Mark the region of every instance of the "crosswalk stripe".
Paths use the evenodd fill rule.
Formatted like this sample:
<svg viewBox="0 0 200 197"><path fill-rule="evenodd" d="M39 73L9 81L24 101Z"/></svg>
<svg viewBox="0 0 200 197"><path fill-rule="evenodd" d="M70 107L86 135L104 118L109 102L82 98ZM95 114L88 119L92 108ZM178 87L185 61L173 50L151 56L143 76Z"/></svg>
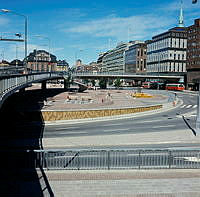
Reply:
<svg viewBox="0 0 200 197"><path fill-rule="evenodd" d="M194 105L193 108L196 108L197 106L198 105Z"/></svg>
<svg viewBox="0 0 200 197"><path fill-rule="evenodd" d="M184 105L179 108L183 108L187 105Z"/></svg>
<svg viewBox="0 0 200 197"><path fill-rule="evenodd" d="M192 105L189 105L185 108L189 108L193 106Z"/></svg>

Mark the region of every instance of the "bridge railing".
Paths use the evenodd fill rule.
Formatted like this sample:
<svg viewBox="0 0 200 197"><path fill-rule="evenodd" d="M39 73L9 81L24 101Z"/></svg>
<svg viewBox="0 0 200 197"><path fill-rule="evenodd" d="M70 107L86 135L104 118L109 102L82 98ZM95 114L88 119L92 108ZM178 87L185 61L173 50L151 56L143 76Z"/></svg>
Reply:
<svg viewBox="0 0 200 197"><path fill-rule="evenodd" d="M42 80L47 80L55 77L59 77L61 76L59 72L54 72L56 73L47 72L49 73L33 73L29 74L13 75L1 76L0 79L0 99L8 92L16 88L21 86L25 86L34 82L36 82Z"/></svg>
<svg viewBox="0 0 200 197"><path fill-rule="evenodd" d="M73 151L65 150L37 150L33 152L35 154L31 154L29 160L35 165L35 169L41 167L50 170L86 170L125 169L200 169L200 149L162 149L136 149L132 150L130 149L128 150L71 150Z"/></svg>

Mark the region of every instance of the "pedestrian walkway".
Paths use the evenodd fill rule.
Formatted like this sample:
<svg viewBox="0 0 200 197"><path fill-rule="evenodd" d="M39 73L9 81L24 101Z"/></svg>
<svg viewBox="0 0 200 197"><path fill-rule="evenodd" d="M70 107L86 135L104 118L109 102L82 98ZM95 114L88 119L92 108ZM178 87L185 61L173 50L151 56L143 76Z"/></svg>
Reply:
<svg viewBox="0 0 200 197"><path fill-rule="evenodd" d="M200 197L200 175L199 170L188 170L184 169L180 170L162 170L132 170L122 171L118 170L104 171L47 171L45 172L51 187L56 197L63 197L67 196L76 197Z"/></svg>

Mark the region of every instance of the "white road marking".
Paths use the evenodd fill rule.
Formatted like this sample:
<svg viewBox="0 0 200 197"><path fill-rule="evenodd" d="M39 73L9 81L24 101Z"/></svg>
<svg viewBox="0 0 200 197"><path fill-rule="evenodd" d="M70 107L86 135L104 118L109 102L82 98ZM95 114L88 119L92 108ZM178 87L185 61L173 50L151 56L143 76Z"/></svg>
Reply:
<svg viewBox="0 0 200 197"><path fill-rule="evenodd" d="M107 132L114 131L112 132L119 131L128 131L130 129L128 128L123 128L125 129L121 128L123 129L111 129L105 130L102 132Z"/></svg>
<svg viewBox="0 0 200 197"><path fill-rule="evenodd" d="M196 108L197 106L198 105L194 105L193 108Z"/></svg>
<svg viewBox="0 0 200 197"><path fill-rule="evenodd" d="M102 126L116 126L125 125L121 123L117 123L115 124L107 124Z"/></svg>
<svg viewBox="0 0 200 197"><path fill-rule="evenodd" d="M193 106L192 105L189 105L185 108L189 108Z"/></svg>
<svg viewBox="0 0 200 197"><path fill-rule="evenodd" d="M184 108L186 105L182 105L180 108Z"/></svg>
<svg viewBox="0 0 200 197"><path fill-rule="evenodd" d="M76 129L81 127L63 127L61 128L55 128L56 131L63 130Z"/></svg>
<svg viewBox="0 0 200 197"><path fill-rule="evenodd" d="M62 131L64 132L59 132L59 134L86 134L88 132L81 132L83 131L79 132L75 131L76 132L72 132L64 131L66 132Z"/></svg>
<svg viewBox="0 0 200 197"><path fill-rule="evenodd" d="M151 128L162 128L175 127L177 125L166 125L164 126L155 126Z"/></svg>

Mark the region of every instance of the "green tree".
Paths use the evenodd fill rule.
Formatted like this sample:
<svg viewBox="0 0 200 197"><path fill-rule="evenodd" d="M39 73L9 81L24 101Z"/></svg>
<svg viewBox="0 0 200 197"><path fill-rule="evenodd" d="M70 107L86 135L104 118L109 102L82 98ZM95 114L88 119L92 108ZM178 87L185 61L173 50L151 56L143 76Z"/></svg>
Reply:
<svg viewBox="0 0 200 197"><path fill-rule="evenodd" d="M93 79L91 80L92 86L95 86L96 84L95 80Z"/></svg>
<svg viewBox="0 0 200 197"><path fill-rule="evenodd" d="M100 90L101 89L106 89L107 87L107 79L105 78L101 78L99 81Z"/></svg>
<svg viewBox="0 0 200 197"><path fill-rule="evenodd" d="M122 84L122 80L119 78L118 78L114 81L114 85L118 90L119 88Z"/></svg>
<svg viewBox="0 0 200 197"><path fill-rule="evenodd" d="M73 83L73 79L70 73L68 76L64 78L64 87L65 89L69 89L71 84Z"/></svg>

